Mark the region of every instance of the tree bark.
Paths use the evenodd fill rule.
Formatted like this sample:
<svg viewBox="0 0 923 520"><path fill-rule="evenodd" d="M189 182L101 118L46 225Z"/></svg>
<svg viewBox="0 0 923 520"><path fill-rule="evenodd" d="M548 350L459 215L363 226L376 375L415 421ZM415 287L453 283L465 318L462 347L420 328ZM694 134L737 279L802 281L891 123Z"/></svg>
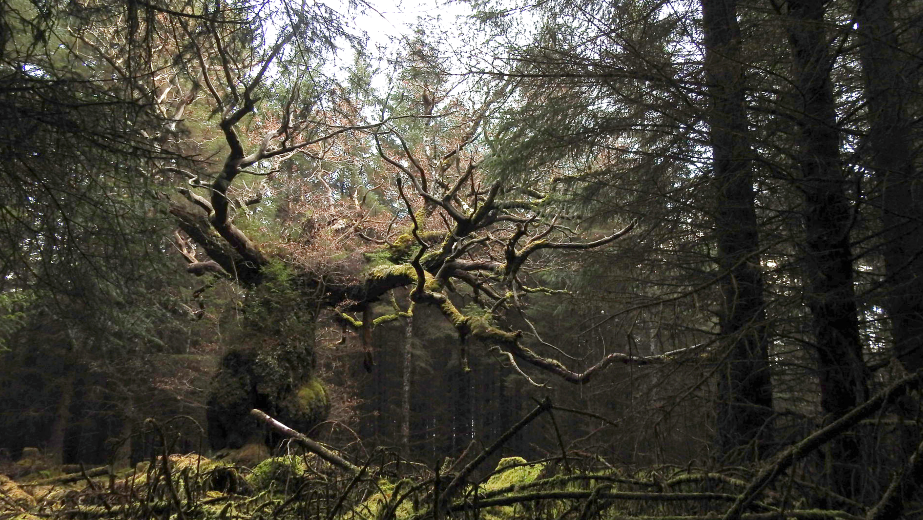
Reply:
<svg viewBox="0 0 923 520"><path fill-rule="evenodd" d="M789 0L789 34L793 57L794 85L800 98L800 112L795 115L801 131L797 161L801 174L799 186L804 194L803 218L806 235L804 259L804 298L811 312L818 374L821 388L821 406L828 422L841 417L865 399L867 378L859 332L857 309L854 290L850 230L853 215L845 191L845 179L840 163L839 134L830 75L832 64L824 28L825 0ZM852 475L860 460L859 442L854 436L840 436L831 445L835 492L851 497Z"/></svg>
<svg viewBox="0 0 923 520"><path fill-rule="evenodd" d="M410 404L412 380L412 359L413 325L413 315L411 312L406 318L403 357L402 382L401 415L401 445L404 457L410 457L410 427L411 415Z"/></svg>
<svg viewBox="0 0 923 520"><path fill-rule="evenodd" d="M454 409L452 420L452 453L459 453L466 448L472 438L471 425L471 417L472 405L470 395L470 372L461 366L457 367L452 366L448 369L453 372L452 376L453 382L452 389L453 393Z"/></svg>
<svg viewBox="0 0 923 520"><path fill-rule="evenodd" d="M881 217L884 233L883 255L888 293L884 303L891 321L895 355L910 372L923 367L923 259L920 254L923 243L923 213L920 199L914 195L913 183L916 176L909 139L911 125L905 109L907 87L897 38L889 0L857 0L856 7L860 41L860 58L864 74L869 127L868 142L870 154L868 164L883 187L880 203Z"/></svg>
<svg viewBox="0 0 923 520"><path fill-rule="evenodd" d="M749 445L760 458L770 437L769 421L772 414L772 394L759 249L759 240L750 146L745 108L745 77L740 55L740 35L736 0L702 0L706 55L705 68L710 105L707 113L713 154L713 174L718 192L715 221L723 301L721 332L730 350L725 367L719 372L717 426L719 448L726 456Z"/></svg>
<svg viewBox="0 0 923 520"><path fill-rule="evenodd" d="M64 464L67 433L71 420L71 408L75 392L76 380L76 373L71 362L65 368L66 372L60 381L60 395L51 429L51 433L46 450L46 457L54 466Z"/></svg>

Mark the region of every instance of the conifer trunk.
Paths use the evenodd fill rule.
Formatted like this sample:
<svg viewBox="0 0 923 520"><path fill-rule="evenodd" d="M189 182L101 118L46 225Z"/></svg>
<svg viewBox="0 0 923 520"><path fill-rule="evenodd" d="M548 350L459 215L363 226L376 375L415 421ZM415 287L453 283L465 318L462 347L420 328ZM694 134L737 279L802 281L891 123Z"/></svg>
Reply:
<svg viewBox="0 0 923 520"><path fill-rule="evenodd" d="M923 213L920 201L915 198L913 186L916 174L909 139L911 125L905 109L907 87L901 64L906 60L901 56L889 0L857 0L857 18L861 40L860 57L864 74L869 127L868 143L871 153L869 164L878 182L882 183L881 216L885 240L883 252L888 292L885 307L891 320L896 356L910 372L923 367L923 259L920 254L923 243Z"/></svg>
<svg viewBox="0 0 923 520"><path fill-rule="evenodd" d="M412 353L413 331L413 316L411 312L406 318L403 357L402 382L401 417L401 446L405 457L410 457L410 426L411 416L410 403L412 380Z"/></svg>
<svg viewBox="0 0 923 520"><path fill-rule="evenodd" d="M64 463L67 433L71 420L71 409L75 392L76 382L76 373L70 362L66 368L66 374L61 378L59 400L56 407L55 416L51 428L51 433L46 450L46 456L53 465L58 466Z"/></svg>
<svg viewBox="0 0 923 520"><path fill-rule="evenodd" d="M718 262L723 276L721 283L723 306L721 333L730 352L718 378L717 434L719 448L726 456L750 446L758 457L762 455L771 431L768 423L772 414L772 395L759 250L759 237L752 177L752 165L744 98L745 76L740 57L740 36L736 0L702 0L706 55L705 66L710 102L708 118L713 159L713 175L718 192L715 214L715 230L718 246Z"/></svg>
<svg viewBox="0 0 923 520"><path fill-rule="evenodd" d="M803 219L806 235L804 258L804 298L811 312L817 366L821 390L821 407L827 422L838 419L865 399L867 378L859 332L857 307L854 290L850 232L852 214L845 190L846 180L840 163L839 136L830 73L832 66L824 28L825 0L789 0L789 33L793 59L794 85L800 98L800 112L795 115L801 131L797 162L801 172L800 187L804 195ZM845 496L854 496L852 476L860 462L859 441L853 436L842 435L831 444L833 490Z"/></svg>

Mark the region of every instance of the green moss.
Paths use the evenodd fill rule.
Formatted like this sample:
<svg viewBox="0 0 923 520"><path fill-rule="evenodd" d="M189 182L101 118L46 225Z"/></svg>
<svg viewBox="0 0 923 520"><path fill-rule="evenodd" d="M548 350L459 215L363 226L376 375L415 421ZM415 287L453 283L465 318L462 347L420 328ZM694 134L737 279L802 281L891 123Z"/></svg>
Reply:
<svg viewBox="0 0 923 520"><path fill-rule="evenodd" d="M495 490L533 482L538 478L544 468L545 463L530 464L520 457L511 457L502 459L498 464L496 471L482 487L484 490Z"/></svg>
<svg viewBox="0 0 923 520"><path fill-rule="evenodd" d="M387 260L395 264L407 262L416 255L421 246L411 232L400 234L391 244L386 245ZM445 233L437 231L424 231L418 233L425 243L432 245L434 241L444 240Z"/></svg>
<svg viewBox="0 0 923 520"><path fill-rule="evenodd" d="M418 245L416 240L411 233L404 233L396 238L395 241L387 246L392 262L400 262L405 260L410 257L413 249L415 245Z"/></svg>
<svg viewBox="0 0 923 520"><path fill-rule="evenodd" d="M440 305L442 312L454 327L458 328L467 326L468 318L461 313L448 298L446 298Z"/></svg>
<svg viewBox="0 0 923 520"><path fill-rule="evenodd" d="M0 474L0 495L3 495L11 503L23 508L28 509L35 507L36 501L31 495L27 493L15 482L4 475ZM11 504L0 501L0 512L8 508Z"/></svg>
<svg viewBox="0 0 923 520"><path fill-rule="evenodd" d="M498 471L515 466L525 465L527 462L524 458L520 457L508 457L500 460L495 470Z"/></svg>
<svg viewBox="0 0 923 520"><path fill-rule="evenodd" d="M398 319L403 316L407 316L407 313L396 313L380 316L372 321L374 327L378 327L378 326Z"/></svg>
<svg viewBox="0 0 923 520"><path fill-rule="evenodd" d="M375 268L370 271L369 276L372 279L382 280L393 277L407 277L413 280L416 280L416 273L412 265L408 264L401 264L397 265L385 265Z"/></svg>
<svg viewBox="0 0 923 520"><path fill-rule="evenodd" d="M433 277L429 273L425 273L426 277L425 289L428 291L434 292L438 291L442 289L442 285Z"/></svg>
<svg viewBox="0 0 923 520"><path fill-rule="evenodd" d="M521 457L511 457L501 459L494 474L481 487L481 491L492 491L504 489L511 489L513 494L517 491L519 486L530 484L538 479L545 466L544 462L531 464ZM530 506L526 505L515 505L489 508L483 511L482 517L486 520L497 520L515 518L527 518L535 516L532 511L523 511Z"/></svg>
<svg viewBox="0 0 923 520"><path fill-rule="evenodd" d="M348 323L352 327L357 329L362 328L364 324L362 321L355 318L346 313L339 312L338 317Z"/></svg>
<svg viewBox="0 0 923 520"><path fill-rule="evenodd" d="M199 490L239 493L245 493L249 491L249 486L240 475L235 467L223 460L214 460L194 453L169 455L168 466L175 488L181 495L185 494L184 486L186 482L198 481ZM149 462L140 463L122 479L116 482L118 487L141 489L148 485L148 479L153 473L156 482L161 479L162 459L158 457L155 468L151 468Z"/></svg>
<svg viewBox="0 0 923 520"><path fill-rule="evenodd" d="M314 375L313 337L285 342L256 335L255 339L264 339L264 344L232 350L224 356L218 373L213 381L208 403L209 438L213 449L241 448L245 443L264 440L264 432L249 417L251 408L259 408L295 430L306 432L325 418L329 410L329 400L321 382Z"/></svg>
<svg viewBox="0 0 923 520"><path fill-rule="evenodd" d="M417 280L417 275L413 265L407 263L396 265L385 265L379 266L371 270L368 274L370 280L384 281L390 278L397 278L411 281L415 283ZM440 283L428 272L424 272L425 280L425 289L432 292L439 291L442 287Z"/></svg>
<svg viewBox="0 0 923 520"><path fill-rule="evenodd" d="M302 482L307 471L307 464L302 456L282 456L268 458L255 467L247 477L247 481L253 489L260 491L269 489L273 486L280 490L291 489L293 485L297 486Z"/></svg>
<svg viewBox="0 0 923 520"><path fill-rule="evenodd" d="M353 510L357 518L381 518L395 505L395 501L404 498L396 507L393 518L398 519L408 519L416 517L419 512L415 506L415 502L411 497L403 497L413 485L412 481L405 479L395 483L386 479L380 479L377 484L378 492L372 495Z"/></svg>
<svg viewBox="0 0 923 520"><path fill-rule="evenodd" d="M325 388L319 378L314 377L299 388L297 392L297 398L301 405L308 409L313 409L318 407L329 408L329 397Z"/></svg>

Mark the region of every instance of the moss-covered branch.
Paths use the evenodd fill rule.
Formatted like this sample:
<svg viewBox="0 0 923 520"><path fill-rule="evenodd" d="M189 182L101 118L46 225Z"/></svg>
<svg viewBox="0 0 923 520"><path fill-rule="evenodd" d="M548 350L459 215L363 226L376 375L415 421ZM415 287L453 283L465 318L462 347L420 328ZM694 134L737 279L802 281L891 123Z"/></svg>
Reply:
<svg viewBox="0 0 923 520"><path fill-rule="evenodd" d="M586 500L593 494L593 490L552 490L527 493L520 493L487 499L481 499L455 504L449 509L453 511L491 507L506 506L522 503L546 500ZM736 495L722 493L694 492L688 493L624 492L611 491L596 493L597 498L610 500L671 502L680 501L705 501L705 500L730 502L736 500Z"/></svg>
<svg viewBox="0 0 923 520"><path fill-rule="evenodd" d="M580 384L586 383L597 373L616 363L639 365L663 364L680 356L698 349L700 345L679 349L655 356L635 356L619 353L611 353L592 366L581 372L573 371L556 359L541 356L521 343L522 331L506 331L491 325L486 318L478 316L468 316L462 313L445 294L427 291L418 301L436 305L462 338L470 337L491 345L497 346L519 359L545 371L558 376L571 383Z"/></svg>

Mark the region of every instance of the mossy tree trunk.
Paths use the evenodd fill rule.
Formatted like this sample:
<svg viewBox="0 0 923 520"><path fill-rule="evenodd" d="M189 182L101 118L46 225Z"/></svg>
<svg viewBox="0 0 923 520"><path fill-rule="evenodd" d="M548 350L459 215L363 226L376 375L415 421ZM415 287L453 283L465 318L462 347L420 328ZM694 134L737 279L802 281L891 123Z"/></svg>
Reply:
<svg viewBox="0 0 923 520"><path fill-rule="evenodd" d="M259 443L267 441L265 430L250 415L250 409L258 408L292 428L305 433L325 419L329 411L329 400L325 387L315 374L315 335L318 306L311 291L298 286L298 277L282 264L271 264L263 270L264 281L248 294L243 310L242 331L236 346L225 354L213 382L207 405L210 444L214 449L239 448L248 443Z"/></svg>

